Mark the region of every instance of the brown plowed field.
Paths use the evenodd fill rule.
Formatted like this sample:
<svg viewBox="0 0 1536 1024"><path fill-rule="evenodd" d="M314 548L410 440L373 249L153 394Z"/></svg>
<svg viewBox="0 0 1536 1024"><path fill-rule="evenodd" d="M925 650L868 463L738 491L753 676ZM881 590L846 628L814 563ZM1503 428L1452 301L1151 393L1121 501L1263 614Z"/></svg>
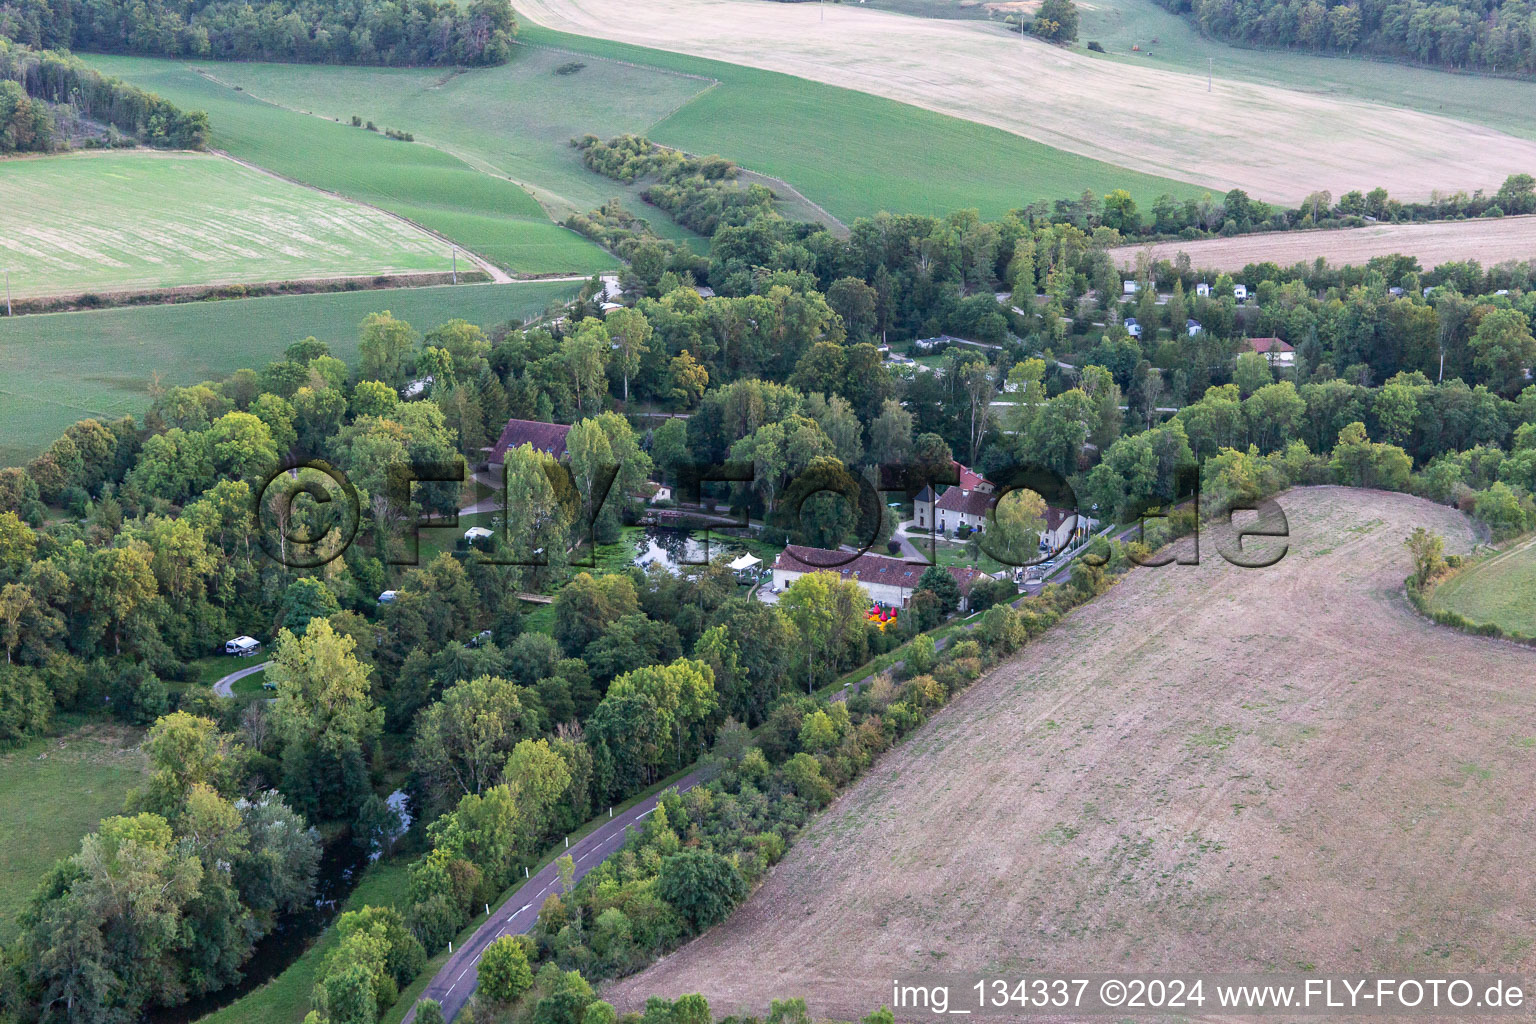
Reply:
<svg viewBox="0 0 1536 1024"><path fill-rule="evenodd" d="M1467 549L1474 536L1462 514L1405 495L1327 487L1292 491L1279 499L1290 521L1291 551L1272 569L1242 570L1224 563L1207 535L1202 566L1141 569L982 680L878 766L816 821L752 899L724 925L608 993L622 1009L640 1009L645 996L704 992L716 1013L765 1010L770 998L806 995L813 1016L851 1020L890 1000L891 979L923 973L1145 971L1269 972L1528 971L1535 967L1536 823L1530 785L1536 762L1536 651L1436 627L1415 615L1400 591L1409 565L1402 539L1418 524L1446 535L1450 551Z"/></svg>
<svg viewBox="0 0 1536 1024"><path fill-rule="evenodd" d="M1414 255L1426 270L1448 261L1476 260L1488 267L1507 260L1536 260L1536 215L1417 224L1379 225L1350 229L1262 233L1243 236L1120 247L1109 251L1117 266L1134 266L1139 252L1150 251L1153 259L1175 259L1180 252L1188 253L1196 269L1237 270L1251 263L1271 261L1285 268L1300 262L1311 263L1320 255L1333 265L1363 264L1373 257L1393 254Z"/></svg>

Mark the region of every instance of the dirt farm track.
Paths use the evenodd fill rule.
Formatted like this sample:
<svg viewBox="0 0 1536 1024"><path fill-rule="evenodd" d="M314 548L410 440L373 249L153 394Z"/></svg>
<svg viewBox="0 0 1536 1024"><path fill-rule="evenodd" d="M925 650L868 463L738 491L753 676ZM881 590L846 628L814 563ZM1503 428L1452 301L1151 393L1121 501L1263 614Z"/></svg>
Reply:
<svg viewBox="0 0 1536 1024"><path fill-rule="evenodd" d="M1375 256L1399 254L1416 256L1424 270L1449 261L1475 260L1487 267L1509 260L1536 260L1536 215L1417 224L1377 225L1352 229L1263 233L1223 238L1119 247L1109 251L1117 266L1133 267L1140 252L1149 252L1152 258L1174 260L1180 251L1189 255L1196 269L1237 270L1251 263L1273 262L1282 267L1311 262L1321 255L1332 265L1360 264Z"/></svg>
<svg viewBox="0 0 1536 1024"><path fill-rule="evenodd" d="M889 1001L891 979L927 973L1150 971L1261 972L1533 972L1536 824L1529 784L1536 764L1536 650L1453 632L1419 619L1400 592L1409 561L1402 540L1418 524L1446 535L1448 551L1466 551L1474 537L1461 513L1400 494L1321 487L1281 495L1291 534L1289 553L1271 569L1236 569L1215 555L1215 537L1203 537L1203 565L1140 569L983 679L882 762L816 821L753 898L724 925L606 993L621 1010L641 1009L644 996L704 992L716 1014L765 1011L770 999L804 994L813 1017L852 1020Z"/></svg>

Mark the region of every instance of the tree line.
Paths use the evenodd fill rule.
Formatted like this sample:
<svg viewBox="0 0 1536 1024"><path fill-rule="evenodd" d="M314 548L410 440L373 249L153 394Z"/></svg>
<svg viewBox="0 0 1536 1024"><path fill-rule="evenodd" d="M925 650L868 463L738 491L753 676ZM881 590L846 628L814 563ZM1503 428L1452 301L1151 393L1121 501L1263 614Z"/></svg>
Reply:
<svg viewBox="0 0 1536 1024"><path fill-rule="evenodd" d="M447 0L272 0L254 5L225 0L152 0L148 3L123 0L11 0L0 9L0 35L34 48L171 57L383 65L494 65L507 61L517 25L509 4L495 0L479 0L462 6Z"/></svg>
<svg viewBox="0 0 1536 1024"><path fill-rule="evenodd" d="M141 144L163 148L202 149L206 144L210 124L204 111L184 111L157 96L114 77L103 75L68 53L35 49L0 38L0 151L48 151L66 141L56 129L55 109L111 126Z"/></svg>
<svg viewBox="0 0 1536 1024"><path fill-rule="evenodd" d="M1536 9L1526 0L1457 0L1378 2L1349 0L1157 0L1166 9L1192 17L1202 31L1226 41L1331 53L1362 54L1460 70L1474 70L1521 76L1536 74Z"/></svg>

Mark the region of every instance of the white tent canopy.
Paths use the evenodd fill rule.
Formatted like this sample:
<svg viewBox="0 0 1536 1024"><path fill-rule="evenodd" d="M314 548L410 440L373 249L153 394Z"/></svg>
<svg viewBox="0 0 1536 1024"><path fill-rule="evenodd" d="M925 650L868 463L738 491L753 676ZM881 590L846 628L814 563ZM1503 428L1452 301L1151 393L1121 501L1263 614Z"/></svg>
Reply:
<svg viewBox="0 0 1536 1024"><path fill-rule="evenodd" d="M729 568L733 571L738 572L757 567L762 564L762 560L749 554L744 554L729 564Z"/></svg>

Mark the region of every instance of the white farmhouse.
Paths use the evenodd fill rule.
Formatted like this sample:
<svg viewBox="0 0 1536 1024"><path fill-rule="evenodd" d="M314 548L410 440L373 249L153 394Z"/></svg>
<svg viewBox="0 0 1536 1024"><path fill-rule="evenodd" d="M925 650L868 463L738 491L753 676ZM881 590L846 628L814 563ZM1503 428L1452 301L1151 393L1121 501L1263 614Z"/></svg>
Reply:
<svg viewBox="0 0 1536 1024"><path fill-rule="evenodd" d="M772 567L773 589L780 593L798 578L809 573L824 571L837 573L843 580L857 583L873 601L889 607L905 607L926 567L923 563L868 553L862 554L791 545L780 552Z"/></svg>

